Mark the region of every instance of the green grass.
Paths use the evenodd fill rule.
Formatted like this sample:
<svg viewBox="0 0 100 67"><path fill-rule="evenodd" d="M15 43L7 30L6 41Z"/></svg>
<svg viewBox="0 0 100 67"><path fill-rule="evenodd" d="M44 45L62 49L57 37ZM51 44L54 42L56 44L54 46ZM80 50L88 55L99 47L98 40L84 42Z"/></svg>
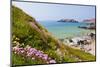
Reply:
<svg viewBox="0 0 100 67"><path fill-rule="evenodd" d="M38 27L42 29L43 28L38 25L40 24L37 24L35 20L33 20L35 19L31 17L25 13L21 10L16 7L12 6L12 20L13 18L12 25L12 35L16 36L16 37L20 38L20 42L19 40L20 43L24 43L26 47L27 43L28 44L32 46L33 47L38 47L42 45L40 44L45 44L42 39L40 35L42 33L39 33L29 25L30 19L32 23L33 21ZM42 47L39 48L44 49Z"/></svg>
<svg viewBox="0 0 100 67"><path fill-rule="evenodd" d="M13 58L12 62L13 66L20 65L26 65L39 64L46 64L43 60L36 58L38 59L32 60L29 58L26 59L26 57L21 56L14 53L12 53L12 60Z"/></svg>
<svg viewBox="0 0 100 67"><path fill-rule="evenodd" d="M66 48L70 54L71 54L77 57L83 61L95 61L95 56L91 55L93 54L87 53L78 49L73 49L67 46L66 47Z"/></svg>
<svg viewBox="0 0 100 67"><path fill-rule="evenodd" d="M74 60L70 62L74 62L73 61L76 62L79 60L74 59L77 58L82 61L95 61L96 59L97 58L93 55L89 53L85 52L81 50L72 48L66 45L62 45L63 48L61 48L62 52L64 52L65 53L67 57L71 58L75 58L73 59ZM65 50L67 51L64 51Z"/></svg>

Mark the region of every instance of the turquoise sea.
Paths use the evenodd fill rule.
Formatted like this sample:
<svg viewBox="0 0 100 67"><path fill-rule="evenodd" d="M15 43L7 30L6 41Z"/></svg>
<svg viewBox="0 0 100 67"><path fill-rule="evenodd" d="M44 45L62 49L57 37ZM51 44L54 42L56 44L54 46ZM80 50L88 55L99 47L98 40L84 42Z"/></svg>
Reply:
<svg viewBox="0 0 100 67"><path fill-rule="evenodd" d="M85 22L81 23L83 22L78 23L64 22L50 21L38 21L41 25L49 31L52 35L53 36L60 39L68 37L68 38L78 36L82 36L92 32L96 32L94 30L90 30L78 28L78 26L87 26L87 23L83 23Z"/></svg>

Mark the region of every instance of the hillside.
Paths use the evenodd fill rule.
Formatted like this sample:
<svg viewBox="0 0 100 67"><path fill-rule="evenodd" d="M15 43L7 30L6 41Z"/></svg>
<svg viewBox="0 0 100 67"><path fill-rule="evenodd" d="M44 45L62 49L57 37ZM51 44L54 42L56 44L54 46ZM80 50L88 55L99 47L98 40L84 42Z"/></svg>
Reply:
<svg viewBox="0 0 100 67"><path fill-rule="evenodd" d="M12 16L11 14L12 18L12 39L11 37L12 43L12 65L19 65L36 64L45 64L60 63L71 62L88 61L95 61L95 56L92 55L88 53L86 53L83 51L71 48L67 46L66 46L57 39L53 37L51 37L51 36L47 30L39 24L38 23L35 19L27 14L22 10L17 7L13 6L12 7Z"/></svg>

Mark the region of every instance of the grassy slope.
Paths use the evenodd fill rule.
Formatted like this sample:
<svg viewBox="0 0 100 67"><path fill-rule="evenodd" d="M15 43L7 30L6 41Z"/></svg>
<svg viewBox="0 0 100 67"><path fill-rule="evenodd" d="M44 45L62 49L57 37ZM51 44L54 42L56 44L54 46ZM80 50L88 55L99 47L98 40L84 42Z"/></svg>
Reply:
<svg viewBox="0 0 100 67"><path fill-rule="evenodd" d="M76 62L80 60L85 61L89 61L93 60L91 61L95 60L95 57L88 53L86 53L82 51L70 48L71 47L66 46L61 43L56 39L50 36L46 29L45 29L36 22L35 19L30 16L24 12L20 9L16 7L12 6L12 42L16 40L16 37L20 39L20 40L17 41L21 44L25 43L24 44L22 47L26 47L24 46L29 45L37 49L41 50L49 55L50 57L55 59L58 63L67 62ZM14 54L12 56L12 61L13 65L22 65L27 63L28 64L42 64L42 60L37 59L36 61L32 62L32 60L30 59L26 59L20 56L18 56ZM62 56L57 53L56 50L59 49L62 54ZM30 25L30 22L36 26L37 28L32 27L32 25ZM15 46L14 44L11 46ZM78 59L75 58L77 57Z"/></svg>

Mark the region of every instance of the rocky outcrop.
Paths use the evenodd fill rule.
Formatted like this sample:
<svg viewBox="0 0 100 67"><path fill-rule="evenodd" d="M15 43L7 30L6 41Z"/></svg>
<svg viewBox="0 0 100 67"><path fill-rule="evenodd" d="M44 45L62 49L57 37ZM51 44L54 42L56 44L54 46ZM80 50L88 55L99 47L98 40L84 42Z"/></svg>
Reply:
<svg viewBox="0 0 100 67"><path fill-rule="evenodd" d="M62 19L57 22L67 22L78 23L78 21L74 19Z"/></svg>

